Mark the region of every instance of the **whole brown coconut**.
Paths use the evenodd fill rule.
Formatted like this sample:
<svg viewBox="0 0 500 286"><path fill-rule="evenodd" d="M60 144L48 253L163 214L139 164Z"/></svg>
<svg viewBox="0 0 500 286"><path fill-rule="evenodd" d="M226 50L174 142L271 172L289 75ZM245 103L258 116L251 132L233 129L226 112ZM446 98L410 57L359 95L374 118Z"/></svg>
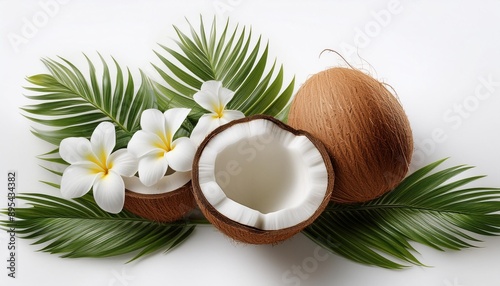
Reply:
<svg viewBox="0 0 500 286"><path fill-rule="evenodd" d="M392 189L400 183L407 173L413 150L413 140L409 121L400 103L386 87L386 86L370 76L358 70L345 68L332 68L314 75L306 81L297 93L292 103L288 121L289 126L307 131L323 142L331 158L336 175L336 181L332 197L333 201L341 203L353 203L367 201L378 197Z"/></svg>

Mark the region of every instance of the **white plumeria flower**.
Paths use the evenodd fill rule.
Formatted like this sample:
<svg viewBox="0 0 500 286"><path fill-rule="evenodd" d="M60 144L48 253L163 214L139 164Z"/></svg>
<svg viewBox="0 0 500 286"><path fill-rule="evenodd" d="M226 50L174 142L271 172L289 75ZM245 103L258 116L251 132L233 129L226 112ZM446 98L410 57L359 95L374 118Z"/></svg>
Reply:
<svg viewBox="0 0 500 286"><path fill-rule="evenodd" d="M128 150L139 158L139 180L146 186L152 186L158 183L166 174L168 167L175 171L184 172L191 171L192 164L196 148L195 144L188 137L182 137L172 140L175 134L182 124L191 110L186 108L172 108L163 113L156 109L149 109L144 111L141 116L141 126L142 130L137 131L131 139L128 145Z"/></svg>
<svg viewBox="0 0 500 286"><path fill-rule="evenodd" d="M200 90L193 96L195 102L205 109L212 112L201 116L197 124L193 130L190 137L198 146L208 134L218 127L231 121L245 117L245 116L241 111L235 110L225 110L227 104L234 96L234 92L226 88L222 87L222 82L211 80L203 83Z"/></svg>
<svg viewBox="0 0 500 286"><path fill-rule="evenodd" d="M133 176L137 171L138 167L137 158L131 154L125 149L121 149L112 153L116 143L116 137L115 128L113 124L109 122L102 122L97 126L92 135L90 141L82 137L72 137L62 140L59 147L60 157L70 164L63 172L61 184L61 192L63 197L70 198L82 197L85 194L93 187L93 193L96 203L104 210L111 213L117 213L121 211L123 207L125 198L125 186L122 176L127 177Z"/></svg>

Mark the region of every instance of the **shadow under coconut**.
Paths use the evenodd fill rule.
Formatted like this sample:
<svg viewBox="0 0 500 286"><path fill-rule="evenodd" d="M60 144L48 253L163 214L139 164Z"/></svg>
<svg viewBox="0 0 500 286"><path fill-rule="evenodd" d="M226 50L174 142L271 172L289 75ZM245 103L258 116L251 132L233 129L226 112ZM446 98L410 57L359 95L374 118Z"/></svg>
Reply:
<svg viewBox="0 0 500 286"><path fill-rule="evenodd" d="M263 245L256 247L263 260L270 261L269 265L274 265L274 271L278 277L276 278L283 283L278 285L330 285L334 276L337 281L339 275L350 277L357 274L352 269L346 268L339 271L339 264L336 260L338 257L317 245L302 234L298 234L293 237L277 245Z"/></svg>

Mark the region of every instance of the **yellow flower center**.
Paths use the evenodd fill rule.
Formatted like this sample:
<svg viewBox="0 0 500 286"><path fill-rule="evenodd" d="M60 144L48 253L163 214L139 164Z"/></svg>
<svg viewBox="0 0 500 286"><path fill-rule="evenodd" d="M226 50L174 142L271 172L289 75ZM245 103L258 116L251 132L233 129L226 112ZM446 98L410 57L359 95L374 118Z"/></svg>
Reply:
<svg viewBox="0 0 500 286"><path fill-rule="evenodd" d="M97 156L93 154L89 154L87 158L88 160L89 161L95 164L94 168L91 169L91 172L95 174L102 173L103 173L103 177L104 176L108 175L111 168L112 168L113 164L112 162L108 162L108 158L107 155L103 149Z"/></svg>
<svg viewBox="0 0 500 286"><path fill-rule="evenodd" d="M215 104L213 111L214 109L215 114L212 116L215 118L222 118L224 114L224 106L220 104L216 105Z"/></svg>
<svg viewBox="0 0 500 286"><path fill-rule="evenodd" d="M172 134L169 132L166 133L168 134L164 134L160 132L156 134L160 139L160 141L155 142L155 147L156 147L163 150L164 152L161 153L161 156L159 153L159 157L163 156L166 153L172 150L173 148L172 144L173 134Z"/></svg>

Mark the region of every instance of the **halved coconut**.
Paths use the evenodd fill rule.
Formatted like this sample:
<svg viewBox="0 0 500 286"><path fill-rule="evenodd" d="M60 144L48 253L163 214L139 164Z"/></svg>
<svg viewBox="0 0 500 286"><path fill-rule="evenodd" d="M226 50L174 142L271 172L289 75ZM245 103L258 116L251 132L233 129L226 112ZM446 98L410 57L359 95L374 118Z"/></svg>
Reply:
<svg viewBox="0 0 500 286"><path fill-rule="evenodd" d="M194 195L200 209L209 221L221 231L235 240L255 244L268 244L282 241L294 235L311 223L324 209L328 203L333 189L334 175L330 159L322 143L306 132L296 130L270 116L256 115L231 122L216 129L202 142L195 155L192 172L192 180Z"/></svg>
<svg viewBox="0 0 500 286"><path fill-rule="evenodd" d="M196 203L193 196L191 182L190 183L191 172L176 172L163 177L157 184L149 187L142 184L138 177L124 178L126 190L124 208L129 211L141 217L158 222L170 222L178 220L182 218L196 207Z"/></svg>

